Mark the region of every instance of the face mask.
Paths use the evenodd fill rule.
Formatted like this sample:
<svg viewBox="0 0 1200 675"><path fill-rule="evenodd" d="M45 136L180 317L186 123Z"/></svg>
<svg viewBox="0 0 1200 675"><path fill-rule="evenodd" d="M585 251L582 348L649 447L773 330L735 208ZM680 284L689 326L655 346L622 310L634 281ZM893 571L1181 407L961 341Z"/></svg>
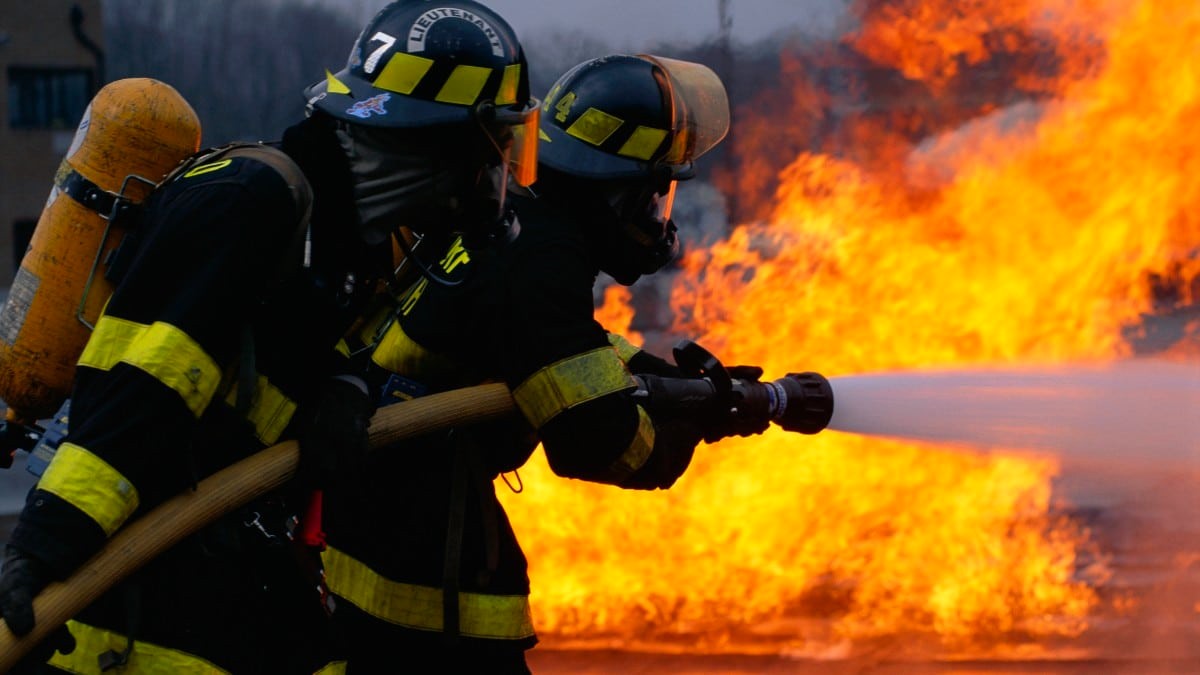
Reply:
<svg viewBox="0 0 1200 675"><path fill-rule="evenodd" d="M613 252L603 270L623 285L630 285L643 275L653 274L671 262L678 255L679 245L676 226L670 217L676 183L672 180L665 189L631 189L627 187L613 194L608 201L620 224L614 236Z"/></svg>
<svg viewBox="0 0 1200 675"><path fill-rule="evenodd" d="M370 244L384 242L400 225L420 233L442 230L469 231L494 225L503 215L506 171L504 165L479 167L482 162L466 153L449 149L441 153L403 141L399 134L359 127L339 127L336 132L339 142L349 161L353 182L353 195L363 240Z"/></svg>

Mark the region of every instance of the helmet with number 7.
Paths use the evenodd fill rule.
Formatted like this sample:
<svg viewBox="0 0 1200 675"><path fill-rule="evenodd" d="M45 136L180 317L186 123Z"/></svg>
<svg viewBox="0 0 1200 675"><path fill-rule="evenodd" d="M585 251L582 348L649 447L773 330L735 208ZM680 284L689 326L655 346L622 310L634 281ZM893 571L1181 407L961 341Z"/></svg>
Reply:
<svg viewBox="0 0 1200 675"><path fill-rule="evenodd" d="M538 102L530 94L528 69L523 50L514 31L501 17L483 5L469 0L399 0L384 7L366 26L353 45L346 67L307 88L309 105L333 117L358 126L404 129L457 124L475 121L513 128L514 146L509 154L516 180L526 186L536 177L536 137Z"/></svg>

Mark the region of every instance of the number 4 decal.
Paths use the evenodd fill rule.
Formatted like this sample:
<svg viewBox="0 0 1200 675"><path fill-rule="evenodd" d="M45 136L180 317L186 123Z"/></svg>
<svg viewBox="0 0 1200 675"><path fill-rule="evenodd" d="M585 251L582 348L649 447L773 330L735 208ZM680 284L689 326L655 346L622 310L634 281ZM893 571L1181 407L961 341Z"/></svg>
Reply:
<svg viewBox="0 0 1200 675"><path fill-rule="evenodd" d="M363 67L366 74L372 74L383 55L396 41L395 37L382 32L378 32L370 38L369 42L378 41L384 43L372 52L366 60Z"/></svg>
<svg viewBox="0 0 1200 675"><path fill-rule="evenodd" d="M575 92L568 92L555 106L556 114L555 118L560 122L565 122L576 99Z"/></svg>

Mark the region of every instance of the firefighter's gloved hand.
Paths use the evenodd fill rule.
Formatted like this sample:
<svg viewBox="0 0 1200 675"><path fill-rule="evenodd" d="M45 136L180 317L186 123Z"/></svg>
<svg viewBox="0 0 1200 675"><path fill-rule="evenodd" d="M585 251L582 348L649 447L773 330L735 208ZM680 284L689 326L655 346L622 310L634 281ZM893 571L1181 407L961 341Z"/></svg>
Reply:
<svg viewBox="0 0 1200 675"><path fill-rule="evenodd" d="M311 405L302 407L296 414L303 415L297 439L300 445L300 458L297 477L302 483L314 487L324 487L340 472L357 470L364 464L368 448L368 427L375 408L364 383L356 377L342 376L329 379Z"/></svg>
<svg viewBox="0 0 1200 675"><path fill-rule="evenodd" d="M704 431L704 440L709 443L714 443L724 438L735 436L746 437L763 433L770 426L770 420L764 417L746 415L744 410L733 411L738 407L733 405L705 419L703 423ZM748 382L758 382L764 372L759 366L736 365L725 368L731 378Z"/></svg>
<svg viewBox="0 0 1200 675"><path fill-rule="evenodd" d="M72 653L76 647L76 641L66 625L60 625L55 631L51 633L37 645L33 647L8 671L8 675L40 675L46 672L46 664L53 656L56 651L64 655Z"/></svg>
<svg viewBox="0 0 1200 675"><path fill-rule="evenodd" d="M0 612L11 631L18 636L23 636L31 632L35 624L32 602L34 598L52 579L50 572L42 562L11 546L6 546L0 580Z"/></svg>
<svg viewBox="0 0 1200 675"><path fill-rule="evenodd" d="M13 634L19 637L29 634L35 626L33 600L54 578L48 567L41 561L11 546L6 546L0 580L0 614ZM46 662L56 650L67 655L75 649L75 641L69 630L63 624L34 648L12 669L11 673L32 672L38 664Z"/></svg>
<svg viewBox="0 0 1200 675"><path fill-rule="evenodd" d="M731 366L726 369L731 378L740 380L758 382L763 374L763 370L760 366L739 365Z"/></svg>
<svg viewBox="0 0 1200 675"><path fill-rule="evenodd" d="M703 439L708 443L714 443L724 438L735 436L747 437L763 433L770 425L770 420L764 416L748 415L735 406L710 417L702 422L703 430Z"/></svg>
<svg viewBox="0 0 1200 675"><path fill-rule="evenodd" d="M622 483L620 487L628 489L669 489L686 470L690 463L696 446L702 441L704 431L701 426L691 420L680 417L654 419L655 436L653 449L645 464Z"/></svg>

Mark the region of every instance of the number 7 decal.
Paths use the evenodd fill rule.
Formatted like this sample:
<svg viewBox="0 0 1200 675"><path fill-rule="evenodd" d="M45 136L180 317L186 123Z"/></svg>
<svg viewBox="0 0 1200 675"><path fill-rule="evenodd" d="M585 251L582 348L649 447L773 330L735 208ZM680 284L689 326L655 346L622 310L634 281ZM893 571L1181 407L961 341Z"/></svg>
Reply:
<svg viewBox="0 0 1200 675"><path fill-rule="evenodd" d="M378 41L383 43L381 46L373 51L366 60L363 67L366 74L372 74L383 55L396 41L395 37L382 32L378 32L370 38L369 42L373 42Z"/></svg>

